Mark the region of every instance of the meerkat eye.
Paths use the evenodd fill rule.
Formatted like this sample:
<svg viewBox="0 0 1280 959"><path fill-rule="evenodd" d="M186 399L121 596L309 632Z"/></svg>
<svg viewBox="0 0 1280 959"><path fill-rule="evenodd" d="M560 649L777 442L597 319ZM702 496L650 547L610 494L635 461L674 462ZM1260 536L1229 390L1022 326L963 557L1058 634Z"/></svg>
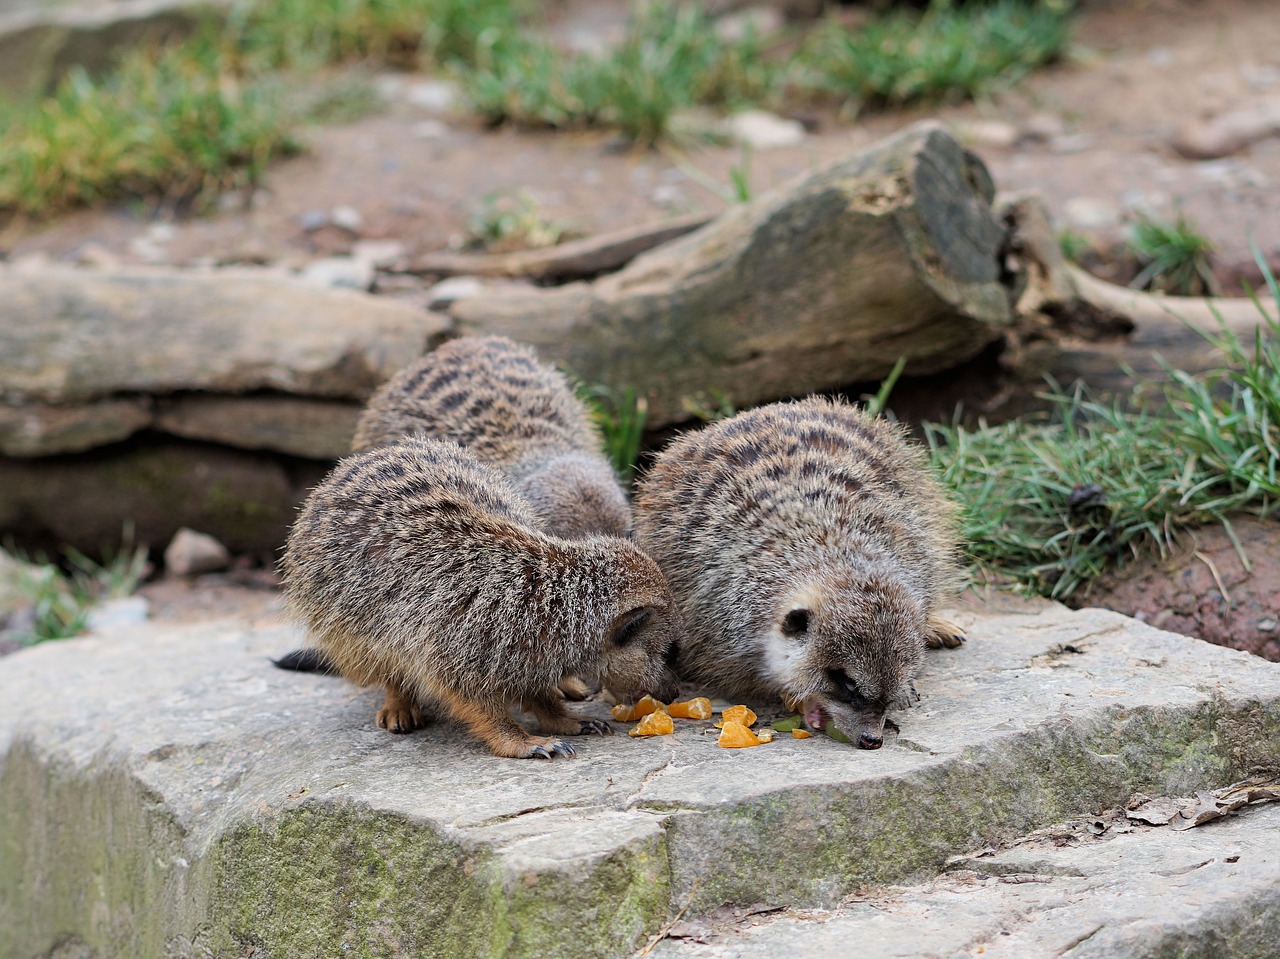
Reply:
<svg viewBox="0 0 1280 959"><path fill-rule="evenodd" d="M785 635L794 637L803 634L808 630L810 613L808 609L792 609L787 613L782 624L782 630Z"/></svg>
<svg viewBox="0 0 1280 959"><path fill-rule="evenodd" d="M617 646L626 646L636 638L649 619L652 611L648 608L641 608L623 614L616 619L611 634L611 642Z"/></svg>
<svg viewBox="0 0 1280 959"><path fill-rule="evenodd" d="M870 702L865 696L861 694L852 678L843 670L828 670L828 678L836 689L835 698L850 705L855 709L864 709L869 708Z"/></svg>

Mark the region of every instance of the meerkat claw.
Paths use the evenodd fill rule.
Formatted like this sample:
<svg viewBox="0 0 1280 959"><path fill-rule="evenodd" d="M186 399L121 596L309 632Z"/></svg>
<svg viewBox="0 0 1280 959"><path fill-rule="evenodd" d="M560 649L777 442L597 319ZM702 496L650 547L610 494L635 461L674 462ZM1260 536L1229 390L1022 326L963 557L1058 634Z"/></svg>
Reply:
<svg viewBox="0 0 1280 959"><path fill-rule="evenodd" d="M602 736L613 735L614 731L611 725L605 721L597 719L586 719L581 721L579 735L589 735L593 734Z"/></svg>
<svg viewBox="0 0 1280 959"><path fill-rule="evenodd" d="M556 740L551 747L551 753L562 755L567 758L571 758L577 754L573 746L562 740Z"/></svg>

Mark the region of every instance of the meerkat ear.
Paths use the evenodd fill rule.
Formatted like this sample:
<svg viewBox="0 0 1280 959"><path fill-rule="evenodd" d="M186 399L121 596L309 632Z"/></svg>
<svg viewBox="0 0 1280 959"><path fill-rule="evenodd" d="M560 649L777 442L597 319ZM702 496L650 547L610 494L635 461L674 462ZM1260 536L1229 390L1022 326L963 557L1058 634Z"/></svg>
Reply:
<svg viewBox="0 0 1280 959"><path fill-rule="evenodd" d="M782 623L782 631L784 635L791 637L798 637L807 632L810 618L810 611L805 608L793 608L784 616Z"/></svg>
<svg viewBox="0 0 1280 959"><path fill-rule="evenodd" d="M624 646L630 643L637 635L652 615L653 610L649 607L640 607L625 612L616 617L610 625L606 638L609 643L618 646Z"/></svg>

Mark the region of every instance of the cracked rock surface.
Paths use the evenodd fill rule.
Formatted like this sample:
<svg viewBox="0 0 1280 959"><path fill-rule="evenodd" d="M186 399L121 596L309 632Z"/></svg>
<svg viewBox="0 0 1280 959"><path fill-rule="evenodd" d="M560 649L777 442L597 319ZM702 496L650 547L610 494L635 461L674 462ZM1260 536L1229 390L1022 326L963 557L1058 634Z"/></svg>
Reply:
<svg viewBox="0 0 1280 959"><path fill-rule="evenodd" d="M288 626L244 620L132 626L26 650L0 663L0 956L628 956L678 914L693 922L723 906L761 903L794 910L750 933L661 943L668 955L772 955L763 944L788 922L824 949L820 936L887 915L914 936L935 928L939 944L902 953L949 955L987 941L994 955L1053 955L1078 934L1072 955L1147 955L1178 922L1139 924L1136 897L1103 909L1086 905L1110 886L1159 902L1182 864L1239 855L1240 870L1198 868L1184 874L1225 877L1181 925L1230 944L1212 955L1251 955L1227 929L1250 895L1276 904L1277 812L1257 806L1159 842L1127 834L1096 848L1131 857L1117 866L1094 851L1017 846L936 878L951 857L1001 845L1053 823L1123 805L1133 793L1186 796L1280 766L1280 666L1094 610L1071 611L1049 604L1017 613L984 608L959 614L971 640L963 649L929 655L916 708L892 715L901 732L879 751L860 751L818 736L741 750L719 749L709 722L678 721L674 737L584 739L574 761L537 762L496 759L447 722L408 736L391 736L372 723L381 696L334 679L276 671L266 659L296 646L301 637ZM874 886L928 882L903 896L922 905L893 913L848 896ZM1026 872L1052 881L1013 883L984 877ZM821 923L793 912L841 907ZM1009 914L1054 917L1008 926ZM1131 952L1089 952L1132 941ZM1050 900L1086 903L1050 911ZM917 924L910 909L935 917Z"/></svg>

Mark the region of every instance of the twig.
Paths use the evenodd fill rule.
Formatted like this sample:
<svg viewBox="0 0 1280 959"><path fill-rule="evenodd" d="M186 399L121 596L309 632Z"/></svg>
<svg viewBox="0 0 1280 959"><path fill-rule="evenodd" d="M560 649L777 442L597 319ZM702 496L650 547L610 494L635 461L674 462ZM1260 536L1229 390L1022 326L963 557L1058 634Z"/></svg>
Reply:
<svg viewBox="0 0 1280 959"><path fill-rule="evenodd" d="M633 959L638 959L649 954L658 943L667 938L671 930L681 919L691 906L702 876L696 876L691 885L689 895L685 903L673 918L658 932L650 936L646 945L633 955Z"/></svg>
<svg viewBox="0 0 1280 959"><path fill-rule="evenodd" d="M1229 608L1231 607L1232 601L1228 591L1225 586L1214 563L1203 553L1199 550L1195 550L1193 555L1204 563L1210 571L1212 576Z"/></svg>

